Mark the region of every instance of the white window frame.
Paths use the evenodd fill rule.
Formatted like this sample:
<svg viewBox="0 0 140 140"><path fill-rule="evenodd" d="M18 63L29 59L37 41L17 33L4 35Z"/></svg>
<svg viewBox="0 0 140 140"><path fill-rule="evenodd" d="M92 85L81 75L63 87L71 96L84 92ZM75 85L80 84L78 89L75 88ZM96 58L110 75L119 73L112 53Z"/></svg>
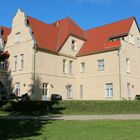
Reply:
<svg viewBox="0 0 140 140"><path fill-rule="evenodd" d="M140 47L140 38L137 38L137 45L139 49Z"/></svg>
<svg viewBox="0 0 140 140"><path fill-rule="evenodd" d="M46 95L47 96L49 92L49 83L43 83L42 88L42 95Z"/></svg>
<svg viewBox="0 0 140 140"><path fill-rule="evenodd" d="M20 54L20 69L18 70L23 70L24 66L24 54Z"/></svg>
<svg viewBox="0 0 140 140"><path fill-rule="evenodd" d="M67 85L67 99L72 99L73 97L73 89L72 85Z"/></svg>
<svg viewBox="0 0 140 140"><path fill-rule="evenodd" d="M98 71L103 71L105 68L104 59L99 59L101 60L97 60L98 66Z"/></svg>
<svg viewBox="0 0 140 140"><path fill-rule="evenodd" d="M130 59L128 58L126 58L126 72L129 73L130 73Z"/></svg>
<svg viewBox="0 0 140 140"><path fill-rule="evenodd" d="M17 32L15 38L15 43L19 43L20 41L20 32Z"/></svg>
<svg viewBox="0 0 140 140"><path fill-rule="evenodd" d="M6 61L2 61L1 63L0 61L0 70L6 70Z"/></svg>
<svg viewBox="0 0 140 140"><path fill-rule="evenodd" d="M130 44L134 44L134 35L129 33L129 42Z"/></svg>
<svg viewBox="0 0 140 140"><path fill-rule="evenodd" d="M130 100L131 96L131 84L129 83L127 83L127 87L128 97Z"/></svg>
<svg viewBox="0 0 140 140"><path fill-rule="evenodd" d="M106 83L105 86L105 97L108 98L112 98L113 96L113 83Z"/></svg>
<svg viewBox="0 0 140 140"><path fill-rule="evenodd" d="M66 74L68 73L67 66L67 60L65 59L63 59L63 73Z"/></svg>
<svg viewBox="0 0 140 140"><path fill-rule="evenodd" d="M16 82L15 85L15 95L17 96L21 96L21 91L20 93L21 87L21 86L20 82Z"/></svg>
<svg viewBox="0 0 140 140"><path fill-rule="evenodd" d="M14 72L17 71L17 55L15 55L14 58L13 70Z"/></svg>
<svg viewBox="0 0 140 140"><path fill-rule="evenodd" d="M85 62L81 62L80 65L80 73L84 73L85 71Z"/></svg>
<svg viewBox="0 0 140 140"><path fill-rule="evenodd" d="M83 85L81 83L80 88L80 99L83 99Z"/></svg>
<svg viewBox="0 0 140 140"><path fill-rule="evenodd" d="M69 63L69 74L73 74L73 61L70 60Z"/></svg>
<svg viewBox="0 0 140 140"><path fill-rule="evenodd" d="M77 47L76 42L75 40L72 40L71 45L71 50L73 51L77 51Z"/></svg>

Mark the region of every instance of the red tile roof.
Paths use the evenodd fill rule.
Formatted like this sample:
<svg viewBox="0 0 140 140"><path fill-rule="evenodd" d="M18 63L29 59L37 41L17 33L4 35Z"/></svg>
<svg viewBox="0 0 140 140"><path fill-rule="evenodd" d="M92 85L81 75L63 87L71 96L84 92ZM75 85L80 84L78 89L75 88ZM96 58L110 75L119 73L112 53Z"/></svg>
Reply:
<svg viewBox="0 0 140 140"><path fill-rule="evenodd" d="M114 42L109 41L109 38L114 36L118 37L117 36L125 35L129 33L131 26L135 18L133 17L126 19L116 22L99 27L91 29L87 31L85 31L87 37L87 41L85 42L83 47L81 48L79 53L78 56L88 55L91 54L105 51L117 49L121 44L120 40L118 40Z"/></svg>
<svg viewBox="0 0 140 140"><path fill-rule="evenodd" d="M120 40L119 40L112 42L108 39L111 38L127 35L135 18L133 17L116 22L102 26L85 31L84 31L69 18L66 18L55 22L51 24L48 24L28 16L27 18L28 20L29 26L31 26L36 42L37 40L38 48L40 48L45 49L50 51L57 52L61 49L62 46L65 42L67 38L71 35L75 36L81 39L85 40L85 42L83 46L80 50L78 54L78 56L88 55L91 54L106 51L117 49L119 48L121 44Z"/></svg>
<svg viewBox="0 0 140 140"><path fill-rule="evenodd" d="M72 35L85 40L85 36L84 31L69 18L66 18L53 23L54 24L49 24L45 23L33 18L28 16L28 18L27 16L29 26L31 26L33 33L34 36L36 41L37 41L38 47L39 48L45 49L48 50L55 52L59 52L57 51L60 50L61 47L69 36L70 35Z"/></svg>
<svg viewBox="0 0 140 140"><path fill-rule="evenodd" d="M3 26L0 26L0 27L2 30L1 34L4 41L6 42L7 40L7 38L11 31L11 29Z"/></svg>
<svg viewBox="0 0 140 140"><path fill-rule="evenodd" d="M54 26L59 29L59 39L58 43L57 50L59 50L69 36L70 35L71 35L75 36L83 40L86 40L85 34L83 30L70 18L69 17L65 18L61 20L57 21L51 24Z"/></svg>
<svg viewBox="0 0 140 140"><path fill-rule="evenodd" d="M31 26L33 34L37 43L39 49L40 48L45 49L51 51L56 52L56 48L58 39L58 33L59 33L58 29L55 28L46 23L42 22L38 20L28 16L28 18L27 16L29 26Z"/></svg>

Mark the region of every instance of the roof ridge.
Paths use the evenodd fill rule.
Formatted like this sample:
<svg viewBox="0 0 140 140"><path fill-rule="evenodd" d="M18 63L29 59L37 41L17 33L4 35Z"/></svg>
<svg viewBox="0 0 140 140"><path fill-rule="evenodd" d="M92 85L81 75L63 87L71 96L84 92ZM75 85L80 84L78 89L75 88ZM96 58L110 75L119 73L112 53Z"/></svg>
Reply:
<svg viewBox="0 0 140 140"><path fill-rule="evenodd" d="M108 23L104 25L99 26L91 28L92 29L84 30L87 31L94 30L95 29L107 26L117 23L127 20L131 19L131 18L135 19L134 15L133 17L132 15L131 17L120 20L114 22Z"/></svg>

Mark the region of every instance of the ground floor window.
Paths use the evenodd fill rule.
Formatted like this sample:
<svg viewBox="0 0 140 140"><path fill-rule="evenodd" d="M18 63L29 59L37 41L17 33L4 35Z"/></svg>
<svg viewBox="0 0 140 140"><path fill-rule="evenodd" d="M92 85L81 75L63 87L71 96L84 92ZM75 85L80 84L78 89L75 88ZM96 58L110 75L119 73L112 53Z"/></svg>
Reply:
<svg viewBox="0 0 140 140"><path fill-rule="evenodd" d="M83 99L83 85L80 85L80 99Z"/></svg>
<svg viewBox="0 0 140 140"><path fill-rule="evenodd" d="M21 96L20 93L20 82L17 82L15 85L15 95L17 96Z"/></svg>
<svg viewBox="0 0 140 140"><path fill-rule="evenodd" d="M43 88L42 95L47 95L49 90L49 83L43 83Z"/></svg>
<svg viewBox="0 0 140 140"><path fill-rule="evenodd" d="M67 85L67 97L68 99L72 99L72 93L73 95L72 90L72 85Z"/></svg>
<svg viewBox="0 0 140 140"><path fill-rule="evenodd" d="M131 98L131 87L130 89L131 84L129 83L127 83L127 86L128 98Z"/></svg>
<svg viewBox="0 0 140 140"><path fill-rule="evenodd" d="M113 84L111 83L106 83L105 88L106 86L106 96L105 94L106 98L112 98L113 96Z"/></svg>

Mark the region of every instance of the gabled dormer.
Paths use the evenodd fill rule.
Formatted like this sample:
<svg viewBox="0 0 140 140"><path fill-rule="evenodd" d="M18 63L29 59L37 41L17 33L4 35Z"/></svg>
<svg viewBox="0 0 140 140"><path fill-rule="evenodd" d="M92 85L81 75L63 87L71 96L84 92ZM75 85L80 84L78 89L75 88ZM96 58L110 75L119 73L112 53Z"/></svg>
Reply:
<svg viewBox="0 0 140 140"><path fill-rule="evenodd" d="M65 18L61 20L57 21L52 24L55 28L59 29L59 35L57 45L57 49L59 53L59 54L75 57L78 53L81 48L86 40L85 32L70 18L68 17L66 18Z"/></svg>

